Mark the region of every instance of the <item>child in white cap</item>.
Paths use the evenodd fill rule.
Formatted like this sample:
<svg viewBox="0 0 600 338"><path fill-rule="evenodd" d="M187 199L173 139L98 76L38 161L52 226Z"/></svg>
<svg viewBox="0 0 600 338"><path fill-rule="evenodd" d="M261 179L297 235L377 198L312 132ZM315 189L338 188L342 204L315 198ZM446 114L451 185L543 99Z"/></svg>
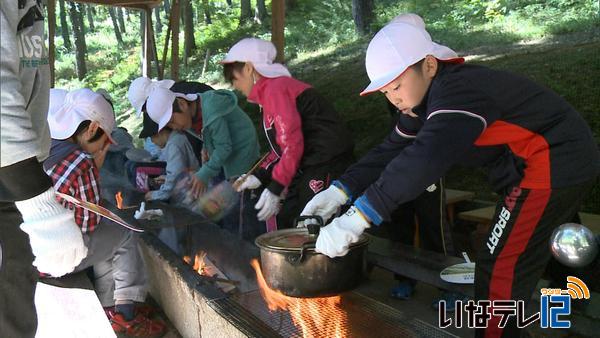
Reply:
<svg viewBox="0 0 600 338"><path fill-rule="evenodd" d="M193 181L191 191L193 195L197 197L207 189L210 181L222 172L227 180L233 181L250 170L259 158L259 146L255 128L247 114L237 104L237 96L230 90L213 90L195 94L187 94L179 93L163 88L157 88L150 93L146 105L148 116L157 123L160 130L168 127L173 130L186 132L203 138L203 147L209 157L197 172L191 176ZM238 227L240 223L239 216L252 220L252 222L243 221L244 231L249 230L253 233L260 233L265 232L264 223L258 222L255 209L245 206L242 210L235 208L239 211L227 216L236 216L236 221L227 217L223 220L225 228ZM249 191L240 196L244 206L254 205L255 195ZM198 123L202 126L199 133L193 126Z"/></svg>
<svg viewBox="0 0 600 338"><path fill-rule="evenodd" d="M436 44L421 25L408 22L393 22L381 29L370 42L366 55L366 69L371 83L360 95L365 95L378 91L384 94L403 114L394 130L383 143L373 149L358 162L349 168L332 187L314 197L302 212L306 214L318 214L328 219L342 204L353 203L349 211L321 229L315 249L331 257L346 255L350 244L358 240L360 234L373 224L380 225L399 204L413 199L454 165L471 156L486 152L490 146L501 146L510 152L512 162L501 159L503 152L498 152L499 168L490 168L490 180L503 183L503 199L498 205L493 222L477 256L475 278L475 295L478 300L521 300L527 304L551 256L548 243L552 231L558 226L571 220L600 170L600 154L589 127L575 109L555 93L517 75L473 65L463 64L461 59L446 59L448 47ZM477 329L477 336L496 337L517 337L519 333L515 316L510 317L505 327L499 327L500 316L490 316L486 329ZM525 162L525 169L520 173L518 162Z"/></svg>
<svg viewBox="0 0 600 338"><path fill-rule="evenodd" d="M142 113L146 111L146 103L150 94L155 88L160 88L170 89L173 93L188 94L195 94L213 90L212 87L206 84L194 81L180 81L176 82L170 79L160 80L153 80L147 77L140 77L132 81L128 90L127 96L131 104L134 108L138 117L141 117ZM202 142L190 134L186 134L188 141L192 146L197 159L201 161ZM144 148L156 157L160 156L160 149L154 145L149 137L144 140ZM193 132L200 136L202 126L202 120L194 115L192 128Z"/></svg>
<svg viewBox="0 0 600 338"><path fill-rule="evenodd" d="M285 66L274 62L277 51L271 42L255 38L247 38L241 40L232 47L223 61L225 78L250 101L261 106L263 127L271 149L270 155L262 165L260 170L249 178L241 185L240 189L255 189L261 186L265 187L256 206L259 219L265 220L277 214L277 227L282 228L289 228L305 203L317 193L327 187L353 160L353 146L352 137L332 105L319 94L309 85L293 78ZM283 209L279 212L280 201L284 196Z"/></svg>
<svg viewBox="0 0 600 338"><path fill-rule="evenodd" d="M99 170L102 166L109 146L114 142L110 136L115 126L115 118L111 105L103 96L88 89L79 89L67 93L62 104L58 109L49 112L48 119L52 141L50 155L43 163L44 168L54 183L54 190L98 205L101 200L100 191ZM75 222L81 229L89 253L73 271L81 271L93 266L95 278L94 283L96 292L115 331L129 335L149 337L158 335L164 331L164 324L152 321L144 314L136 311L135 302L144 302L146 294L146 280L143 262L137 247L138 239L136 234L83 208L75 207ZM62 201L64 207L73 209L69 202Z"/></svg>

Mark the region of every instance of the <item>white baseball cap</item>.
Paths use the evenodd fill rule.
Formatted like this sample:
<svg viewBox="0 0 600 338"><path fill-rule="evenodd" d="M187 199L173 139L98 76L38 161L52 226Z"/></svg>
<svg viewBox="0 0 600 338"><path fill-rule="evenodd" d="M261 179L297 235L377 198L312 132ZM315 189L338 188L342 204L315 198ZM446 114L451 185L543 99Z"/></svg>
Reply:
<svg viewBox="0 0 600 338"><path fill-rule="evenodd" d="M112 107L103 96L89 89L85 88L75 90L67 93L62 104L58 109L48 116L49 127L52 138L60 140L66 139L72 136L82 122L88 120L97 122L101 128L107 135L111 143L116 144L112 138L111 134L116 124L114 113Z"/></svg>
<svg viewBox="0 0 600 338"><path fill-rule="evenodd" d="M463 62L464 58L459 58L456 52L445 46L433 42L429 33L425 30L423 20L416 14L409 13L398 16L380 30L371 41L366 52L365 66L371 83L359 94L363 96L379 90L405 72L407 68L429 55L433 56L442 61Z"/></svg>
<svg viewBox="0 0 600 338"><path fill-rule="evenodd" d="M173 111L173 103L177 97L183 98L188 101L193 101L198 98L197 94L190 94L176 93L166 88L160 87L156 87L149 94L146 104L146 110L150 118L159 125L159 131L165 127L171 119Z"/></svg>
<svg viewBox="0 0 600 338"><path fill-rule="evenodd" d="M413 13L403 13L393 18L388 24L393 23L406 23L411 24L422 29L425 29L425 23L423 19L418 15Z"/></svg>
<svg viewBox="0 0 600 338"><path fill-rule="evenodd" d="M64 89L52 88L51 88L49 92L49 101L48 118L55 115L56 112L63 104L68 91Z"/></svg>
<svg viewBox="0 0 600 338"><path fill-rule="evenodd" d="M238 62L251 62L258 73L264 77L271 78L284 76L291 77L289 70L282 64L273 62L277 55L276 48L272 42L256 38L246 38L241 40L231 47L224 60L220 61L223 64Z"/></svg>
<svg viewBox="0 0 600 338"><path fill-rule="evenodd" d="M140 117L142 112L142 108L144 104L147 100L149 95L153 90L153 89L158 87L170 89L174 85L175 81L171 80L152 80L147 77L140 77L131 82L127 95L130 102L136 111L137 116Z"/></svg>

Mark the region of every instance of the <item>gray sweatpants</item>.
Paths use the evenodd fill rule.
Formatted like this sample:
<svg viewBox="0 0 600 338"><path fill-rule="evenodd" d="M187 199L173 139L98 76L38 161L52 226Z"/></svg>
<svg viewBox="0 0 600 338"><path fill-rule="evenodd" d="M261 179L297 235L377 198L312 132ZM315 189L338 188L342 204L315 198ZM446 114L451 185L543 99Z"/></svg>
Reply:
<svg viewBox="0 0 600 338"><path fill-rule="evenodd" d="M95 281L94 279L95 290L103 307L113 306L115 302L124 300L144 302L146 294L146 278L144 264L138 246L138 234L104 218L91 234L84 234L83 238L88 250L88 255L74 271L80 271L93 266Z"/></svg>

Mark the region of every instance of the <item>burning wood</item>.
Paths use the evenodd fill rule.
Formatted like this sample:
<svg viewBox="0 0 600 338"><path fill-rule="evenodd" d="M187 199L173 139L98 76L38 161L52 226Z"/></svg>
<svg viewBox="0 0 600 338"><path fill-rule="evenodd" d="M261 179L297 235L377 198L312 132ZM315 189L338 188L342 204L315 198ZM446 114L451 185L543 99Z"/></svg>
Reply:
<svg viewBox="0 0 600 338"><path fill-rule="evenodd" d="M206 256L206 252L200 250L195 256L193 264L193 270L197 271L199 275L206 277L209 280L217 283L223 291L227 292L232 291L239 282L230 280L222 277L223 275L214 264L211 263ZM183 259L187 264L192 265L191 256L184 256ZM228 284L225 286L219 285L219 283Z"/></svg>
<svg viewBox="0 0 600 338"><path fill-rule="evenodd" d="M346 336L343 328L347 327L347 315L344 310L340 307L341 297L339 296L316 298L297 298L287 296L278 291L269 288L264 278L258 261L255 259L250 263L257 273L257 279L261 293L270 311L280 310L289 312L296 327L302 331L303 337L342 337Z"/></svg>
<svg viewBox="0 0 600 338"><path fill-rule="evenodd" d="M123 206L123 201L122 192L120 191L115 194L115 199L117 208L121 210L128 209L136 208L138 207L134 205L130 206Z"/></svg>
<svg viewBox="0 0 600 338"><path fill-rule="evenodd" d="M115 196L116 204L118 209L122 209L123 207L123 200L121 191L120 191L115 194Z"/></svg>

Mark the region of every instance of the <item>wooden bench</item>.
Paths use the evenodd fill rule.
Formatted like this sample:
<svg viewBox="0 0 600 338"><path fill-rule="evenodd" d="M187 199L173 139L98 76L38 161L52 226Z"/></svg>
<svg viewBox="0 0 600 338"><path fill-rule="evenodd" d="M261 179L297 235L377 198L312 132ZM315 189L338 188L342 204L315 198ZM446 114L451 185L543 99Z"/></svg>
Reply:
<svg viewBox="0 0 600 338"><path fill-rule="evenodd" d="M496 206L490 206L481 208L463 212L459 213L458 216L459 219L476 223L480 227L489 227L493 219ZM594 234L600 234L600 215L592 214L591 213L579 212L580 219L582 224L589 228Z"/></svg>
<svg viewBox="0 0 600 338"><path fill-rule="evenodd" d="M460 202L471 200L475 196L475 192L466 191L451 189L445 189L446 197L446 203L447 213L450 224L454 224L455 209L455 205Z"/></svg>
<svg viewBox="0 0 600 338"><path fill-rule="evenodd" d="M394 243L392 248L384 251L369 251L367 255L367 260L371 264L400 275L426 283L442 289L460 293L471 296L474 296L474 289L472 284L455 284L446 282L440 278L440 272L445 268L452 265L465 262L463 259L451 256L445 256L442 254L398 243Z"/></svg>

